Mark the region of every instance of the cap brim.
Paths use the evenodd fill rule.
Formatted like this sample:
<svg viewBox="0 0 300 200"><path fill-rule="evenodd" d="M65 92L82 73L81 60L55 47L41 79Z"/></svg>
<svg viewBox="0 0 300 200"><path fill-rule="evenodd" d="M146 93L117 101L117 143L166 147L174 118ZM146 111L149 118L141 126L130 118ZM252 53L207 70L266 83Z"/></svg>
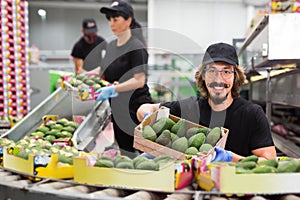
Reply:
<svg viewBox="0 0 300 200"><path fill-rule="evenodd" d="M98 27L93 27L95 28L84 29L84 32L88 34L94 33L98 31L97 28Z"/></svg>
<svg viewBox="0 0 300 200"><path fill-rule="evenodd" d="M216 57L215 58L211 58L202 63L204 65L215 62L225 62L232 65L237 65L239 64L231 60L226 58Z"/></svg>
<svg viewBox="0 0 300 200"><path fill-rule="evenodd" d="M120 11L118 9L106 7L102 7L100 10L101 13L105 14L109 14L110 13Z"/></svg>

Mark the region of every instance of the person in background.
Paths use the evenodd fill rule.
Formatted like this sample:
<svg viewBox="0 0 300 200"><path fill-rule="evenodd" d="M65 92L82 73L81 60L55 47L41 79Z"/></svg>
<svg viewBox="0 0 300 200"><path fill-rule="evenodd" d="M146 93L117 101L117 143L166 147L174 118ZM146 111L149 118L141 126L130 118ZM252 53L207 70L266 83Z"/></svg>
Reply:
<svg viewBox="0 0 300 200"><path fill-rule="evenodd" d="M276 158L276 151L270 130L269 124L263 109L259 106L239 97L239 91L245 80L245 76L243 68L239 66L238 58L235 48L231 45L224 43L217 43L209 46L206 51L203 58L202 63L198 70L195 74L196 84L200 92L202 97L190 97L186 99L177 101L154 104L144 104L138 109L137 114L139 121L143 120L144 116L157 110L162 106L170 108L170 114L181 117L196 123L212 128L217 126L229 129L229 133L226 144L224 149L217 147L215 148L216 154L212 161L235 162L245 157L253 154L257 156L261 159L265 159Z"/></svg>
<svg viewBox="0 0 300 200"><path fill-rule="evenodd" d="M106 54L100 67L88 73L99 73L102 78L111 83L114 83L111 86L103 87L97 91L99 94L97 98L97 101L109 100L112 112L112 120L115 139L119 147L121 154L132 158L137 156L138 152L133 146L133 137L134 129L139 123L139 122L136 116L136 112L139 106L145 103L152 103L152 100L147 83L148 63L148 53L146 49L145 42L142 34L141 25L135 20L132 6L124 1L114 1L110 7L102 7L100 10L101 13L105 14L112 32L117 37L107 45Z"/></svg>
<svg viewBox="0 0 300 200"><path fill-rule="evenodd" d="M106 46L106 42L103 38L98 35L97 34L98 29L95 20L92 18L87 18L82 21L82 27L81 31L83 35L74 45L72 49L71 55L73 59L75 66L75 71L76 75L78 75L86 71L87 71L91 70L99 65L101 61L102 57L102 55L105 51ZM94 50L96 55L92 54L92 50ZM88 55L91 58L89 59L88 60Z"/></svg>

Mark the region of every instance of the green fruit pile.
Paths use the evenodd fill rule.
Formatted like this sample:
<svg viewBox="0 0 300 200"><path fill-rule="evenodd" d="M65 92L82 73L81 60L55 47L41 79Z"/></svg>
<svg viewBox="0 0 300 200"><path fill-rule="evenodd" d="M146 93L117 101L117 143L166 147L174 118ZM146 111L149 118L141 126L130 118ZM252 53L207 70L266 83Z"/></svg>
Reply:
<svg viewBox="0 0 300 200"><path fill-rule="evenodd" d="M141 156L138 156L133 159L130 158L126 156L119 155L113 158L112 158L108 156L102 156L98 158L94 166L96 167L113 168L130 169L147 170L151 170L158 171L163 165L174 162L174 158L167 156L160 156L156 157L153 159L149 159L145 157Z"/></svg>
<svg viewBox="0 0 300 200"><path fill-rule="evenodd" d="M41 138L48 141L52 143L55 140L63 140L72 138L73 135L77 128L78 128L79 124L73 121L71 121L65 118L63 118L56 121L51 120L40 126L34 132L30 134L30 137Z"/></svg>
<svg viewBox="0 0 300 200"><path fill-rule="evenodd" d="M232 165L236 167L236 173L238 174L267 173L291 173L300 172L300 161L296 159L288 157L282 157L278 159L274 159L274 158L266 160L259 160L257 156L253 155L252 155L242 159L235 163L229 163L229 165Z"/></svg>
<svg viewBox="0 0 300 200"><path fill-rule="evenodd" d="M187 122L184 118L179 120L175 123L172 119L168 118L161 118L152 125L148 125L143 128L142 135L144 138L160 144L161 145L168 147L180 152L184 153L188 155L195 155L199 152L207 152L214 147L221 137L221 128L219 127L212 128L212 129L204 127L200 128L196 127L187 128Z"/></svg>
<svg viewBox="0 0 300 200"><path fill-rule="evenodd" d="M10 143L11 144L7 146L7 153L27 160L29 155L37 156L46 155L50 156L52 154L57 154L58 156L58 162L59 162L72 165L73 161L73 157L79 155L79 151L76 148L68 146L64 146L57 144L51 144L51 142L47 141L48 140L29 138L31 137L25 137L25 138L16 142L11 141Z"/></svg>
<svg viewBox="0 0 300 200"><path fill-rule="evenodd" d="M0 138L0 148L2 148L8 146L13 143L15 143L13 141L6 138Z"/></svg>
<svg viewBox="0 0 300 200"><path fill-rule="evenodd" d="M92 76L78 75L80 76L72 77L68 83L74 87L82 87L86 88L90 87L94 87L95 90L97 90L102 87L106 86L110 83L102 79L98 76Z"/></svg>

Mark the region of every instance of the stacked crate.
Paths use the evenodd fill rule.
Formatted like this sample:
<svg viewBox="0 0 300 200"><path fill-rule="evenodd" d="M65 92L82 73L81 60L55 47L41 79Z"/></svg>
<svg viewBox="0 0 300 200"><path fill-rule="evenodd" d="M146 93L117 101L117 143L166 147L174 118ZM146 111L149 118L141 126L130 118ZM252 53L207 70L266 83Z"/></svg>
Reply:
<svg viewBox="0 0 300 200"><path fill-rule="evenodd" d="M28 3L26 0L0 0L0 41L1 45L0 54L0 120L1 118L0 128L9 128L16 122L27 114L28 114L30 108L29 95L30 89L29 85L28 52Z"/></svg>

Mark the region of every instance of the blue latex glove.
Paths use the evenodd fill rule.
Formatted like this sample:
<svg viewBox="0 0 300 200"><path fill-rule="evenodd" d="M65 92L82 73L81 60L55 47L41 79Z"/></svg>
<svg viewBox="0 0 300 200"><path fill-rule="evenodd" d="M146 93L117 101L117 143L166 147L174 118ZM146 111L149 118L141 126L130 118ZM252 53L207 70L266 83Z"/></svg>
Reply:
<svg viewBox="0 0 300 200"><path fill-rule="evenodd" d="M143 120L145 120L148 116L152 114L151 112L146 112L143 117Z"/></svg>
<svg viewBox="0 0 300 200"><path fill-rule="evenodd" d="M152 155L147 153L143 153L138 156L142 156L149 159L153 159L156 157Z"/></svg>
<svg viewBox="0 0 300 200"><path fill-rule="evenodd" d="M113 86L106 86L108 87L103 87L97 90L96 92L99 93L97 98L96 101L102 101L112 97L116 97L118 94L119 93L115 92L115 87Z"/></svg>
<svg viewBox="0 0 300 200"><path fill-rule="evenodd" d="M231 151L228 151L224 149L219 147L215 147L215 150L216 154L213 160L211 161L214 162L218 161L225 162L231 162L232 158L233 155Z"/></svg>

